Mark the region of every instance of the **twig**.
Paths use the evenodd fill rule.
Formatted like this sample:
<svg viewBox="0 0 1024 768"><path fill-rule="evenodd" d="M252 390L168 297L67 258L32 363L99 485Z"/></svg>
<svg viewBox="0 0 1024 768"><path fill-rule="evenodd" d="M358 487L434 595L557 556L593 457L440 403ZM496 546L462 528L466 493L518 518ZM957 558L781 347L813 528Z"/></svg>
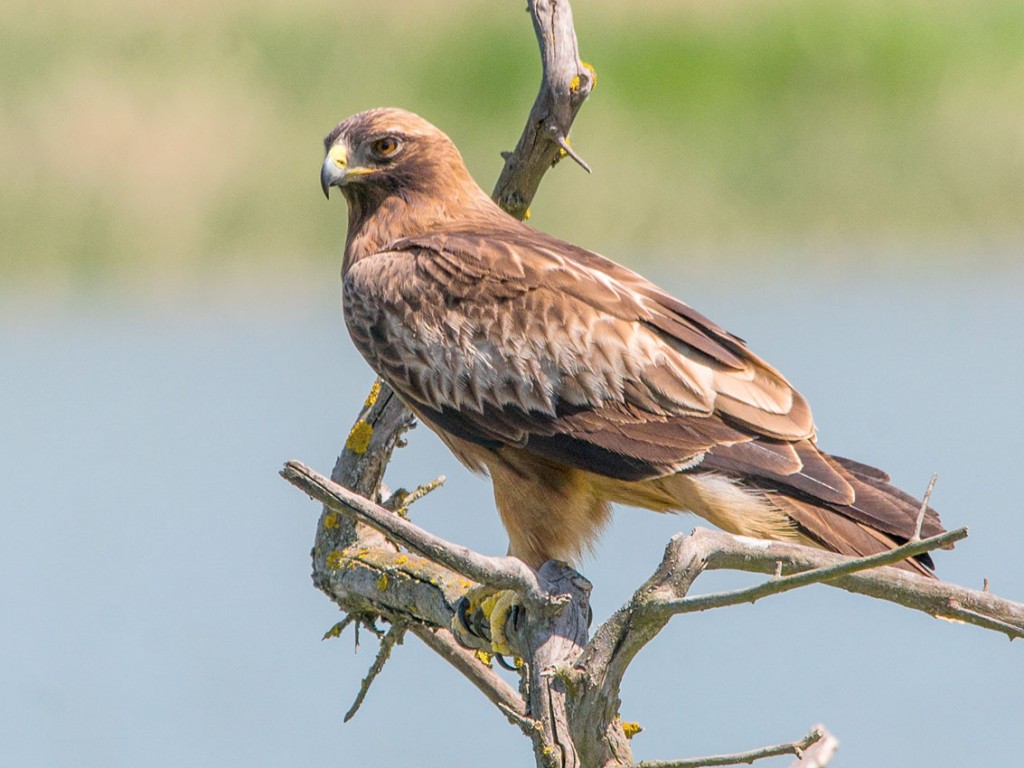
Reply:
<svg viewBox="0 0 1024 768"><path fill-rule="evenodd" d="M964 608L954 597L948 601L949 613L943 617L961 621L966 621L970 623L1007 634L1011 642L1018 637L1024 637L1024 630L1021 625L1016 625L1010 622L1004 621L971 609Z"/></svg>
<svg viewBox="0 0 1024 768"><path fill-rule="evenodd" d="M826 585L892 602L939 617L957 620L1006 634L1011 638L1024 637L1024 604L1002 599L989 592L971 589L904 571L889 568L868 570L829 578ZM805 571L851 561L848 557L789 543L754 540L706 529L697 529L688 536L676 536L665 553L681 565L697 562L709 570L727 569L771 574L781 559L789 570Z"/></svg>
<svg viewBox="0 0 1024 768"><path fill-rule="evenodd" d="M397 644L401 644L407 627L401 622L392 625L392 626L381 640L377 655L367 675L363 680L354 702L344 717L344 722L351 720L359 709L363 702L371 685L383 668L390 656L393 647Z"/></svg>
<svg viewBox="0 0 1024 768"><path fill-rule="evenodd" d="M749 764L760 759L787 754L801 755L803 751L820 740L826 734L821 727L815 727L804 738L794 742L784 744L769 746L741 753L674 760L660 761L642 761L626 768L703 768L707 766L724 766L744 763Z"/></svg>
<svg viewBox="0 0 1024 768"><path fill-rule="evenodd" d="M412 551L452 569L476 581L502 589L514 590L535 607L545 606L555 602L542 587L535 573L520 560L510 557L487 557L462 546L447 541L426 531L400 516L337 484L297 461L288 461L281 472L282 477L314 498L334 510L351 516L397 541Z"/></svg>
<svg viewBox="0 0 1024 768"><path fill-rule="evenodd" d="M920 539L924 521L929 505L931 496L937 481L937 473L933 473L931 477L922 501L916 522L915 531L911 541L916 541Z"/></svg>
<svg viewBox="0 0 1024 768"><path fill-rule="evenodd" d="M575 162L584 170L588 173L592 173L590 166L574 149L569 142L565 135L555 136L555 142L563 152Z"/></svg>
<svg viewBox="0 0 1024 768"><path fill-rule="evenodd" d="M442 475L427 483L421 484L411 491L406 491L400 488L390 495L383 503L384 507L405 517L411 505L444 485L446 478Z"/></svg>
<svg viewBox="0 0 1024 768"><path fill-rule="evenodd" d="M918 538L889 551L870 556L845 560L841 563L815 568L787 576L777 577L752 587L691 597L683 597L653 604L674 614L687 613L746 603L752 603L761 598L858 572L891 564L947 545L966 538L968 528L961 528L922 540ZM781 569L781 560L776 566L776 574Z"/></svg>
<svg viewBox="0 0 1024 768"><path fill-rule="evenodd" d="M498 704L499 709L508 717L510 721L518 725L525 735L531 735L536 731L542 729L543 724L539 721L519 713L502 704Z"/></svg>
<svg viewBox="0 0 1024 768"><path fill-rule="evenodd" d="M322 640L337 638L339 638L345 629L351 624L357 620L355 613L348 613L342 621L338 622L322 636Z"/></svg>
<svg viewBox="0 0 1024 768"><path fill-rule="evenodd" d="M838 739L821 724L815 727L824 733L821 739L809 747L790 764L787 768L825 768L832 760L840 744Z"/></svg>

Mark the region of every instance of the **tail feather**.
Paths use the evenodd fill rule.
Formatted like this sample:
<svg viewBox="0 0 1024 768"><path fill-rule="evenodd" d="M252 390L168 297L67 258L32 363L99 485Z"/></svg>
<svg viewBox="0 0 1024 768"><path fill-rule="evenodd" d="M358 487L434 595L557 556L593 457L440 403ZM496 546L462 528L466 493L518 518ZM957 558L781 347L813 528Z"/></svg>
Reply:
<svg viewBox="0 0 1024 768"><path fill-rule="evenodd" d="M860 463L834 456L830 457L848 471L854 480L857 497L853 506L866 507L883 504L894 510L898 516L899 525L892 532L896 537L905 541L914 535L923 501L890 484L888 475L878 470L873 473L864 473L862 468L873 469ZM944 529L935 509L929 506L925 511L921 532L922 537L930 537L943 533Z"/></svg>
<svg viewBox="0 0 1024 768"><path fill-rule="evenodd" d="M744 485L761 491L774 506L786 514L803 534L823 548L851 556L865 556L884 552L904 543L914 536L922 502L891 484L887 473L863 463L821 452L814 443L804 442L797 447L805 468L794 475L743 474L735 478ZM828 494L810 493L807 482L794 482L792 478L804 474L826 465L853 489L852 498L840 500ZM929 506L923 518L921 536L928 537L944 532L936 511ZM934 566L932 558L926 553L900 564L904 568L929 575Z"/></svg>
<svg viewBox="0 0 1024 768"><path fill-rule="evenodd" d="M786 513L803 532L823 548L853 557L863 557L881 553L892 549L905 541L890 536L833 510L808 501L784 494L769 492L771 502ZM915 558L900 562L895 566L931 577L935 564L926 552Z"/></svg>

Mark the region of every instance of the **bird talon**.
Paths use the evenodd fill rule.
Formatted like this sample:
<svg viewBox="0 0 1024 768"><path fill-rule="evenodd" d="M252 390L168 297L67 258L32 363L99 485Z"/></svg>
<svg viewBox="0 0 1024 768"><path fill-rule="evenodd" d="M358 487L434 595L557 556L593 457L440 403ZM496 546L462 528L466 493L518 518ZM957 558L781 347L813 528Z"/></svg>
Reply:
<svg viewBox="0 0 1024 768"><path fill-rule="evenodd" d="M521 614L517 594L508 590L497 590L483 585L472 589L457 602L451 628L457 642L469 650L491 653L498 657L514 655L508 640L508 634L516 632ZM498 661L504 666L509 667L502 661Z"/></svg>
<svg viewBox="0 0 1024 768"><path fill-rule="evenodd" d="M493 657L497 662L500 666L507 670L512 671L517 671L518 669L514 662L510 664L502 654L498 654Z"/></svg>

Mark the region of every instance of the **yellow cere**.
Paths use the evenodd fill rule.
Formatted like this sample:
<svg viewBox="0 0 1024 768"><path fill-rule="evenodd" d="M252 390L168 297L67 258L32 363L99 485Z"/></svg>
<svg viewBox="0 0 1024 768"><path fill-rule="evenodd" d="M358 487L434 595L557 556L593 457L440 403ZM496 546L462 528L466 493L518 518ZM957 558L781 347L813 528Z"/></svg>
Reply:
<svg viewBox="0 0 1024 768"><path fill-rule="evenodd" d="M338 168L344 168L347 163L347 156L345 151L340 145L333 145L328 153L329 157Z"/></svg>
<svg viewBox="0 0 1024 768"><path fill-rule="evenodd" d="M330 512L324 516L323 524L326 529L334 529L339 528L338 513L334 512Z"/></svg>
<svg viewBox="0 0 1024 768"><path fill-rule="evenodd" d="M353 427L346 442L346 448L359 455L361 455L366 452L373 434L373 427L363 420L359 420Z"/></svg>

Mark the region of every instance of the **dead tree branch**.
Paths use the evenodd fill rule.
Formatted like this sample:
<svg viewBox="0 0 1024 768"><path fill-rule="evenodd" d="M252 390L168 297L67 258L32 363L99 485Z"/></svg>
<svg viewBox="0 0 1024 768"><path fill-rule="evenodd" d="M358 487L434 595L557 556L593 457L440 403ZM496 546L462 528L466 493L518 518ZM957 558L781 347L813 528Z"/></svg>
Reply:
<svg viewBox="0 0 1024 768"><path fill-rule="evenodd" d="M429 533L389 510L325 478L299 462L288 461L281 475L294 485L341 514L357 513L358 520L411 551L478 582L517 592L529 602L538 605L546 604L550 598L542 589L534 572L520 560L510 557L488 557Z"/></svg>
<svg viewBox="0 0 1024 768"><path fill-rule="evenodd" d="M401 623L395 623L381 640L377 655L367 675L363 680L355 700L344 717L344 722L351 720L361 706L370 687L383 668L388 659L394 646L401 644L407 627Z"/></svg>
<svg viewBox="0 0 1024 768"><path fill-rule="evenodd" d="M753 602L763 597L783 593L791 590L877 567L893 564L905 559L946 546L967 537L967 528L961 528L923 540L918 538L892 550L871 556L854 559L833 565L818 567L784 577L777 571L772 579L752 587L727 592L691 597L683 597L665 602L663 608L674 614L687 613ZM781 566L782 561L777 561L776 565Z"/></svg>
<svg viewBox="0 0 1024 768"><path fill-rule="evenodd" d="M750 764L761 759L787 754L793 754L802 759L804 751L821 740L825 735L824 729L819 726L813 729L803 738L794 742L764 747L740 753L676 760L660 761L641 761L628 768L704 768L742 764Z"/></svg>
<svg viewBox="0 0 1024 768"><path fill-rule="evenodd" d="M832 760L839 746L839 740L820 724L815 729L822 731L823 736L820 740L806 748L787 768L825 768Z"/></svg>
<svg viewBox="0 0 1024 768"><path fill-rule="evenodd" d="M1012 638L1024 635L1024 605L1005 600L987 591L972 590L885 566L900 556L929 551L967 536L964 529L913 542L882 556L850 558L793 544L752 539L703 529L672 538L657 569L624 607L599 627L588 641L586 622L589 583L570 568L551 562L524 584L518 580L516 569L505 571L509 558L488 558L439 539L393 513L345 489L296 462L289 462L282 475L332 509L387 534L422 556L400 554L391 549L375 554L364 549L327 560L336 574L321 583L338 585L346 601L366 600L385 616L415 618L414 632L456 666L504 712L523 716L518 721L547 759L555 749L560 756L555 765L631 765L630 749L618 721L620 684L632 660L675 614L734 605L818 582L893 602L933 615L1003 632ZM448 631L456 600L471 584L443 566L455 567L489 586L529 590L526 617L512 639L527 664L527 697L518 697L470 653L457 648ZM753 588L692 598L686 597L695 579L705 570L728 569L770 574L774 577ZM774 576L779 569L792 575Z"/></svg>
<svg viewBox="0 0 1024 768"><path fill-rule="evenodd" d="M505 164L491 196L500 206L516 218L524 219L545 172L567 154L589 172L589 168L573 150L568 139L571 127L577 113L594 86L596 78L593 68L580 60L570 4L567 0L529 0L529 9L541 52L543 71L541 86L515 151L504 154Z"/></svg>

